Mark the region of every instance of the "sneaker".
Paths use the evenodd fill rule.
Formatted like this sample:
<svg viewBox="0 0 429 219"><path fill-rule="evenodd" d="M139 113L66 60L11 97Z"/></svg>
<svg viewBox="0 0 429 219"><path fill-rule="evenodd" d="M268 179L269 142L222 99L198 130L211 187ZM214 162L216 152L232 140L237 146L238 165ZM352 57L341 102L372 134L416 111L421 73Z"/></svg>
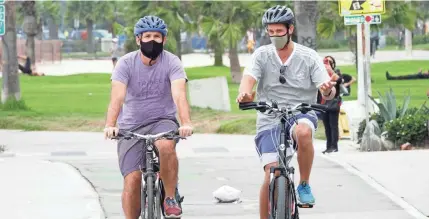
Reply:
<svg viewBox="0 0 429 219"><path fill-rule="evenodd" d="M305 182L303 182L298 186L297 190L299 198L299 202L303 204L310 204L314 205L315 203L315 199L312 194L310 186Z"/></svg>
<svg viewBox="0 0 429 219"><path fill-rule="evenodd" d="M165 218L181 218L182 213L182 209L179 206L177 202L174 198L168 197L167 197L164 202L164 208Z"/></svg>

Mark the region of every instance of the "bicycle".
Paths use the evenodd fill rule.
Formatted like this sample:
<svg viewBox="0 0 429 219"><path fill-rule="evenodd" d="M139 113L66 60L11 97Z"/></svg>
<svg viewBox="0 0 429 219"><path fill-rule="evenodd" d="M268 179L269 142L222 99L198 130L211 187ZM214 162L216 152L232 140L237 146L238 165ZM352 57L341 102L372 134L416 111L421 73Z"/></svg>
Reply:
<svg viewBox="0 0 429 219"><path fill-rule="evenodd" d="M161 213L165 218L165 214L163 206L165 195L164 187L162 181L159 176L160 165L159 158L159 152L157 148L154 144L157 140L165 139L172 140L186 139L187 138L180 137L178 131L171 131L159 133L155 135L143 135L132 132L120 130L117 136L111 139L123 139L128 140L132 138L145 141L145 144L141 145L146 148L146 168L139 167L142 174L141 201L141 219L161 219ZM181 209L184 197L179 194L177 186L175 197Z"/></svg>
<svg viewBox="0 0 429 219"><path fill-rule="evenodd" d="M272 101L271 106L265 102L255 102L239 103L239 109L242 110L256 109L262 113L268 111L268 114L274 113L276 114L280 114L281 125L280 140L280 145L276 148L279 160L277 167L270 167L269 203L275 203L275 199L277 199L276 204L271 204L269 209L270 213L270 219L299 219L298 207L303 208L311 208L314 206L310 204L297 203L294 181L294 174L295 170L294 167L289 165L295 152L292 153L291 140L287 137L289 133L286 133L286 124L290 118L295 118L294 113L297 112L306 113L313 110L323 112L328 108L324 105L316 104L307 104L303 103L291 108L282 107L280 110L276 101ZM276 171L280 172L279 176L275 176ZM298 121L295 119L295 124Z"/></svg>

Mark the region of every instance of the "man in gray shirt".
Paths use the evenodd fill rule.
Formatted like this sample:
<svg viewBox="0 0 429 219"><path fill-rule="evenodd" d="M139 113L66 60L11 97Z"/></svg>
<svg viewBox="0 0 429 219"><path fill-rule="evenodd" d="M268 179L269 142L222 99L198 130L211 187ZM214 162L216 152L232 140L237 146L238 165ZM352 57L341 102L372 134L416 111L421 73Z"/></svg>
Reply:
<svg viewBox="0 0 429 219"><path fill-rule="evenodd" d="M267 101L274 100L278 102L279 107L291 107L301 103L316 103L318 88L320 90L324 99L332 99L336 92L334 87L335 83L329 76L320 57L314 50L291 41L291 37L294 29L294 16L292 10L284 6L274 6L265 12L262 21L270 37L272 44L259 47L252 55L252 59L249 65L245 68L240 86L237 102L249 102L254 100L255 92L252 92L254 86L257 82L256 98L260 101ZM309 184L309 180L314 154L314 150L312 141L317 125L317 115L312 111L305 114L297 114L298 124L286 127L294 144L299 146L298 151L298 160L301 180L297 189L300 203L314 204L315 200L312 194ZM265 172L265 176L260 195L260 219L268 219L268 211L269 171L271 166L277 166L277 147L280 136L279 125L281 119L262 113L257 113L257 134L255 138L256 148ZM288 123L294 124L292 120Z"/></svg>

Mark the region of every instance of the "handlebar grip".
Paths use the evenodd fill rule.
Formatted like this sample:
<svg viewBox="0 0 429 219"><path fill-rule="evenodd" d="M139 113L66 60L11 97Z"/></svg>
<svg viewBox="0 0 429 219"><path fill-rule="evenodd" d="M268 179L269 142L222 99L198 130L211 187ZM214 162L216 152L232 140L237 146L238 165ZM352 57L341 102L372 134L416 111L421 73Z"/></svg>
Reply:
<svg viewBox="0 0 429 219"><path fill-rule="evenodd" d="M325 111L329 108L328 107L327 105L317 104L312 104L309 106L315 110L320 111Z"/></svg>
<svg viewBox="0 0 429 219"><path fill-rule="evenodd" d="M239 103L239 108L240 110L244 110L255 109L257 107L257 103L255 102L246 102L244 103Z"/></svg>

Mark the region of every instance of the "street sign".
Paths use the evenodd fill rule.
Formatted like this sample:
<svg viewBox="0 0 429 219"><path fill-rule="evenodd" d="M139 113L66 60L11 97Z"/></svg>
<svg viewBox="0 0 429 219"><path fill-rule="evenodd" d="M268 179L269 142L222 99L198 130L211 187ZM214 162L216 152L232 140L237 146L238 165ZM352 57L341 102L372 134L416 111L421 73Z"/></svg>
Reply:
<svg viewBox="0 0 429 219"><path fill-rule="evenodd" d="M0 5L0 36L4 35L5 33L6 28L5 25L6 25L5 22L5 7L4 5Z"/></svg>
<svg viewBox="0 0 429 219"><path fill-rule="evenodd" d="M381 15L379 14L372 14L368 15L365 15L365 22L369 23L370 24L381 24Z"/></svg>
<svg viewBox="0 0 429 219"><path fill-rule="evenodd" d="M385 12L385 0L339 0L339 12L340 16L352 15L365 14L384 14Z"/></svg>
<svg viewBox="0 0 429 219"><path fill-rule="evenodd" d="M364 21L365 17L362 15L347 15L345 16L344 17L344 25L355 25L359 24L364 23Z"/></svg>
<svg viewBox="0 0 429 219"><path fill-rule="evenodd" d="M381 24L381 15L379 14L371 14L367 15L348 15L344 16L344 25L355 25L364 23L375 24Z"/></svg>

